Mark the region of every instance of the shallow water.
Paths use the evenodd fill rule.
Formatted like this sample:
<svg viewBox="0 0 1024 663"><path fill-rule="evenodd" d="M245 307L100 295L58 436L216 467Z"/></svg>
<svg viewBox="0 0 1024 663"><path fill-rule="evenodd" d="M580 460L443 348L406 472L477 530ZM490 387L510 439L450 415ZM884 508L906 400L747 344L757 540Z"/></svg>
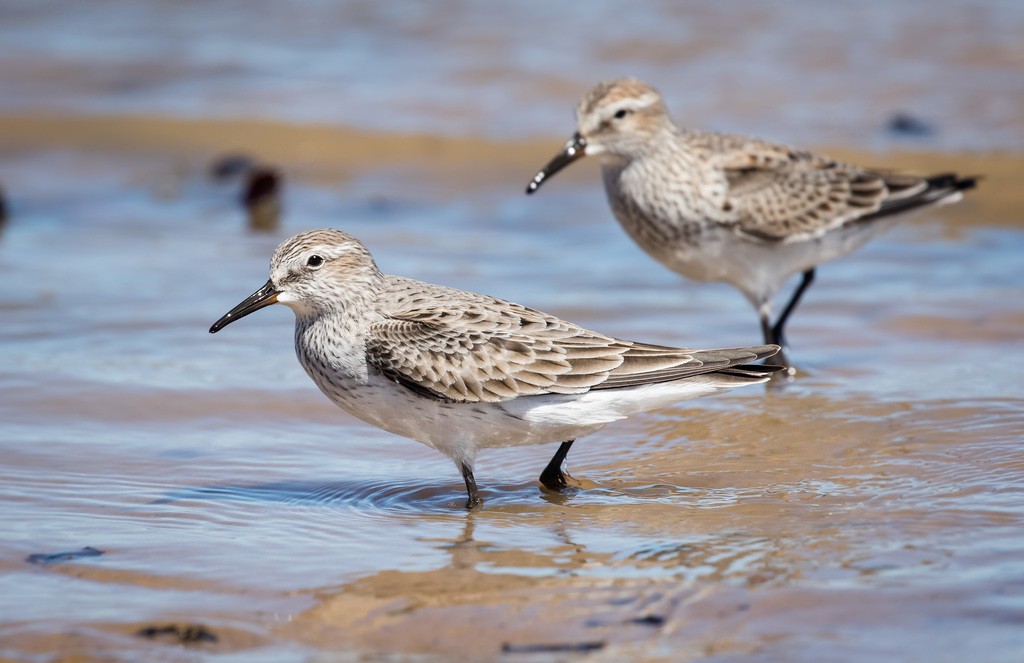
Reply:
<svg viewBox="0 0 1024 663"><path fill-rule="evenodd" d="M568 466L586 488L564 499L543 494L534 481L551 449L500 450L481 456L478 472L487 506L467 517L460 480L447 460L419 445L375 431L347 417L319 395L293 359L290 311L271 308L213 337L207 325L264 281L269 253L281 238L304 227L338 224L367 240L384 269L513 297L622 336L695 345L725 345L753 340L755 317L738 295L723 287L686 285L650 266L605 215L591 186L567 186L550 194L550 206L587 210L586 220L558 226L524 218L539 201L484 188L447 200L414 197L370 212L360 208L373 193L358 182L327 188L298 182L290 188L286 227L272 237L247 233L229 192L189 173L172 199L155 188L163 167L158 158L45 153L7 158L1 165L19 212L0 243L4 315L1 376L4 452L0 497L7 527L0 554L5 655L80 648L94 652L168 652L131 636L148 623L201 622L221 637L209 652L304 656L321 649L492 652L502 642L601 640L635 658L674 657L701 642L694 655L817 658L838 640L857 651L991 652L990 660L1011 660L1021 641L1024 479L1019 446L1024 417L1020 378L1024 232L970 225L947 239L939 211L922 214L846 260L826 267L791 330L804 377L781 389L751 388L661 411L608 429L575 447ZM32 553L77 550L87 545L105 555L40 567L23 561ZM467 639L455 627L485 609L495 621Z"/></svg>
<svg viewBox="0 0 1024 663"><path fill-rule="evenodd" d="M567 465L581 489L564 497L545 494L535 480L554 448L499 449L480 456L477 473L486 504L467 515L461 480L449 461L427 448L364 426L324 400L294 360L291 312L274 306L211 337L208 325L265 281L269 255L280 239L305 228L336 225L364 239L385 271L508 297L622 337L694 346L746 345L759 339L755 316L741 296L726 286L688 284L650 262L612 221L593 169L581 166L528 199L521 188L570 127L546 127L538 118L554 107L566 123L579 80L555 84L532 69L583 38L522 37L522 15L501 17L502 31L471 12L465 23L400 17L374 23L357 4L338 31L361 48L391 43L402 20L419 27L406 46L486 34L530 53L502 64L504 74L468 78L458 49L422 63L423 83L462 81L440 107L417 86L380 84L393 53L348 80L351 116L331 116L331 97L300 105L262 106L250 96L211 97L210 46L234 65L218 74L231 91L259 88L268 100L285 76L254 76L328 49L323 25L290 28L277 45L227 36L166 56L190 87L119 87L84 80L78 90L59 77L20 81L16 69L0 68L0 82L20 92L0 102L5 111L39 106L70 115L119 112L176 113L175 98L197 122L191 129L155 118L152 134L192 131L210 146L185 158L141 143L131 150L53 148L68 138L57 124L48 148L0 149L0 175L12 214L0 238L0 552L0 658L16 660L355 660L388 652L429 659L564 660L583 653L524 653L528 644L593 645L595 660L824 660L1019 661L1024 650L1024 344L1024 229L1019 201L999 185L1024 169L1024 158L972 156L988 178L964 203L915 215L847 259L825 266L789 328L800 378L779 388L747 388L634 418L577 443ZM457 148L437 137L435 163L424 165L415 145L382 163L371 148L349 155L345 177L292 153L283 228L269 235L248 233L234 187L211 184L202 170L218 144L204 117L253 111L290 120L312 117L377 129L478 133L522 84L535 91L536 107L499 134L546 133L535 155L511 154L510 143L484 141ZM116 59L129 46L112 39L105 51L90 30L71 38L80 8L16 2L5 7L0 54L12 58L10 35L56 35L62 49L23 66L61 69L63 56ZM140 53L167 52L188 25L165 5L128 12L109 2L100 34L119 35ZM1002 40L1022 12L1007 4L945 3L949 22L977 9L957 39L980 48L982 31L1000 63L1018 57ZM675 85L677 50L660 57L578 54L580 77L598 78L611 61ZM897 147L855 109L807 126L812 140L841 144L859 131ZM994 121L982 138L939 132L929 147L1019 148L1024 139ZM202 623L217 639L182 646L172 636L138 637L140 628ZM955 62L988 72L965 83L957 100L1005 78L1003 66L979 65L965 46ZM965 155L938 151L914 158L920 168L959 169ZM779 115L757 116L745 130L800 129L785 106ZM89 545L104 554L30 564L32 554L78 551ZM912 5L899 3L885 43L898 44ZM769 14L762 39L783 49L782 14ZM883 77L885 90L904 90L909 55ZM152 10L169 19L143 39L127 39ZM649 18L621 24L625 44L652 27ZM751 67L706 44L714 67ZM942 126L965 117L952 101L932 117ZM212 26L235 16L227 2L209 8ZM865 62L894 56L847 43ZM303 83L336 75L330 57ZM608 27L593 19L579 24L608 40ZM782 66L780 81L798 81L798 68ZM253 135L252 151L267 153L267 137ZM372 118L358 99L379 100ZM114 137L119 119L99 117ZM724 16L695 12L714 27ZM743 112L723 121L747 125ZM878 164L903 157L874 154Z"/></svg>

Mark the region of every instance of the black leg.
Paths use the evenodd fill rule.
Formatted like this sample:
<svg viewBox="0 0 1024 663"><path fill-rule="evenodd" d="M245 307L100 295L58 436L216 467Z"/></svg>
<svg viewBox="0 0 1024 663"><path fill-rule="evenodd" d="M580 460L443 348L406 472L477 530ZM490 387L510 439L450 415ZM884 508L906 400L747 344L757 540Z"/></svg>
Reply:
<svg viewBox="0 0 1024 663"><path fill-rule="evenodd" d="M766 344L774 344L774 334L772 328L770 319L767 314L762 313L760 320L765 345Z"/></svg>
<svg viewBox="0 0 1024 663"><path fill-rule="evenodd" d="M770 329L772 340L770 342L781 346L785 346L784 326L788 318L795 309L806 289L810 286L814 279L816 269L812 268L803 273L801 282L794 292L790 300L782 312L774 326ZM765 321L762 319L762 326L765 327Z"/></svg>
<svg viewBox="0 0 1024 663"><path fill-rule="evenodd" d="M466 509L473 509L480 506L482 502L472 469L464 462L461 466L462 474L464 479L468 495L468 500L466 504Z"/></svg>
<svg viewBox="0 0 1024 663"><path fill-rule="evenodd" d="M569 440L561 443L551 460L540 475L540 482L546 487L554 491L559 491L568 485L561 469L561 466L567 455L574 441L575 440Z"/></svg>

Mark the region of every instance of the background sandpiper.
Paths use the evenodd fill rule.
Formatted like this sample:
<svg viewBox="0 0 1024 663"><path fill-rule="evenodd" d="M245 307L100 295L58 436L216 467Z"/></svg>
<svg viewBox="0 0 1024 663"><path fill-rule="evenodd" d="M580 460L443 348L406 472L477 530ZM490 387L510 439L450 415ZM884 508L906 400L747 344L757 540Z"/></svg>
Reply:
<svg viewBox="0 0 1024 663"><path fill-rule="evenodd" d="M617 219L633 240L660 263L683 276L700 281L725 281L738 288L758 311L765 343L785 345L784 325L815 276L815 266L854 251L901 213L924 207L958 201L962 191L974 187L975 180L948 173L925 177L869 169L755 138L677 128L657 90L639 80L624 78L598 84L585 94L577 108L577 131L564 147L529 183L527 193L534 193L546 179L583 156L599 155L607 197ZM772 322L772 300L786 279L800 273L803 278L777 319Z"/></svg>

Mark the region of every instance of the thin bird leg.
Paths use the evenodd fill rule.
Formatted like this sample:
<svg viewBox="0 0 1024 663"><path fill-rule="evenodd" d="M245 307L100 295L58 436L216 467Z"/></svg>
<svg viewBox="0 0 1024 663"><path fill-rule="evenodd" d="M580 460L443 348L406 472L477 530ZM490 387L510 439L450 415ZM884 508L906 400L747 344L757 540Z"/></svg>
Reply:
<svg viewBox="0 0 1024 663"><path fill-rule="evenodd" d="M810 286L814 279L816 269L812 268L803 272L801 282L794 292L790 300L782 312L774 326L770 329L771 337L767 342L779 345L785 347L784 327L788 318L795 309L806 289ZM766 320L762 320L762 326L765 327Z"/></svg>
<svg viewBox="0 0 1024 663"><path fill-rule="evenodd" d="M539 479L542 484L549 489L555 491L559 491L568 486L565 476L561 470L561 466L567 455L574 441L571 439L561 443L559 447L541 474Z"/></svg>
<svg viewBox="0 0 1024 663"><path fill-rule="evenodd" d="M478 507L482 504L482 499L479 494L479 491L471 468L466 463L462 463L461 468L462 473L465 483L468 495L468 500L466 504L466 508L471 510Z"/></svg>
<svg viewBox="0 0 1024 663"><path fill-rule="evenodd" d="M765 344L774 344L774 335L772 329L769 313L763 312L760 315L761 327Z"/></svg>

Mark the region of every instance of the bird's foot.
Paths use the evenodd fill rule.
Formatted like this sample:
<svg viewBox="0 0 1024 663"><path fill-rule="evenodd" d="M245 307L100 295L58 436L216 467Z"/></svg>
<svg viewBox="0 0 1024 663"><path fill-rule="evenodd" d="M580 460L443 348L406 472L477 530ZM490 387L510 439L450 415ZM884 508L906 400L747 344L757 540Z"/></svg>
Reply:
<svg viewBox="0 0 1024 663"><path fill-rule="evenodd" d="M560 468L554 471L550 471L546 469L539 477L540 483L546 488L552 491L560 492L569 486L566 476Z"/></svg>

